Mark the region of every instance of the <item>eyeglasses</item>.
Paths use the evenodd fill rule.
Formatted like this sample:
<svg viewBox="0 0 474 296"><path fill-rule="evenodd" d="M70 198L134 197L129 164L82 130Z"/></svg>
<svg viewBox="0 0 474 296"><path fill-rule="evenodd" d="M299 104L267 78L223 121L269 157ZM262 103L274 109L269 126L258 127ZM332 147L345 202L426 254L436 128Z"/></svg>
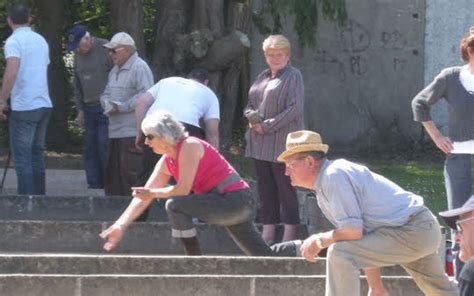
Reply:
<svg viewBox="0 0 474 296"><path fill-rule="evenodd" d="M153 140L155 137L154 135L148 134L149 135L145 135L145 138L149 141Z"/></svg>
<svg viewBox="0 0 474 296"><path fill-rule="evenodd" d="M295 164L299 161L304 159L308 156L301 156L301 157L294 159L285 163L286 168L291 169L293 169Z"/></svg>
<svg viewBox="0 0 474 296"><path fill-rule="evenodd" d="M116 48L108 49L108 52L111 54L115 54L120 51L125 49L122 47L119 48Z"/></svg>
<svg viewBox="0 0 474 296"><path fill-rule="evenodd" d="M474 216L472 217L471 217L461 220L456 221L456 231L458 234L462 234L462 228L461 224L467 221L474 220Z"/></svg>

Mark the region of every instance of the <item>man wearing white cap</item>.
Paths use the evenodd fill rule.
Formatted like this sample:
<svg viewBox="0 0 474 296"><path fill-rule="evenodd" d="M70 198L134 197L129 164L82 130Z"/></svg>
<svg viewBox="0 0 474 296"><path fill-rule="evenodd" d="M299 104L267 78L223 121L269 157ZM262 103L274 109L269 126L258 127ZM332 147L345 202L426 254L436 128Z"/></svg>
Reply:
<svg viewBox="0 0 474 296"><path fill-rule="evenodd" d="M105 113L109 118L109 131L108 152L104 184L105 195L131 195L131 186L134 186L142 166L142 153L135 146L135 140L137 133L134 114L137 98L153 85L153 76L148 64L137 55L135 43L131 36L123 31L114 35L110 41L104 45L108 50L115 65L109 73L107 86L100 100Z"/></svg>
<svg viewBox="0 0 474 296"><path fill-rule="evenodd" d="M441 260L436 252L441 241L440 227L435 217L424 205L423 198L405 190L384 177L372 172L366 167L341 159L332 161L325 158L329 147L323 143L319 134L311 131L303 130L287 134L286 149L277 160L286 163L286 174L290 177L292 185L309 189L315 191L319 207L331 223L335 226L334 230L313 235L304 241L299 249L307 261L314 262L321 249L327 248L327 267L326 296L359 295L360 287L360 268L366 273L370 289L369 295L388 295L380 280L379 267L395 265L399 264L411 275L421 290L427 295L457 295L458 291L445 274Z"/></svg>
<svg viewBox="0 0 474 296"><path fill-rule="evenodd" d="M465 263L463 268L459 276L459 280L460 296L470 296L474 295L474 196L471 196L462 207L451 210L450 211L440 212L439 215L443 218L447 225L456 230L456 241L460 245L459 259Z"/></svg>

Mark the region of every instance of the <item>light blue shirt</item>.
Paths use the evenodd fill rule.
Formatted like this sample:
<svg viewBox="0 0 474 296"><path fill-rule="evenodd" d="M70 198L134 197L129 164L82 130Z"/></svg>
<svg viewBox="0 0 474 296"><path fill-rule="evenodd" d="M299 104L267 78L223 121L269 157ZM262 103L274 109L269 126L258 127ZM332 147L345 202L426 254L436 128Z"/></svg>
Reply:
<svg viewBox="0 0 474 296"><path fill-rule="evenodd" d="M20 63L18 72L11 94L11 102L12 110L17 111L26 111L46 107L52 108L52 104L49 96L47 76L47 71L49 63L49 51L48 44L42 36L34 32L28 27L21 27L16 29L10 37L6 41L4 49L6 59L13 57L20 58Z"/></svg>
<svg viewBox="0 0 474 296"><path fill-rule="evenodd" d="M337 229L345 229L350 228L363 229L364 233L368 233L379 227L398 227L406 224L412 215L419 213L424 207L423 198L413 193L404 190L396 184L382 176L370 171L367 167L353 163L343 159L333 161L327 160L323 163L318 177L315 183L315 187L318 203L323 213Z"/></svg>

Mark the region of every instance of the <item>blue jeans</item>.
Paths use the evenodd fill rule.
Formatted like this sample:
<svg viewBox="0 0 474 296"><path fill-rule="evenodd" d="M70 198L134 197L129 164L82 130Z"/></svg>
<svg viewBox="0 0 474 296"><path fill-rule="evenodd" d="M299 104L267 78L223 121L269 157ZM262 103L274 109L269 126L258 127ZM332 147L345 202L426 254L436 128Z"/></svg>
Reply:
<svg viewBox="0 0 474 296"><path fill-rule="evenodd" d="M445 161L444 172L445 184L448 201L448 209L460 208L470 197L472 193L472 187L474 183L472 170L474 169L474 155L470 154L448 154ZM455 266L456 278L458 277L463 264L458 258L458 253L459 247L455 244L453 244L453 252L455 256L455 260L454 262ZM452 237L454 237L454 233L452 233Z"/></svg>
<svg viewBox="0 0 474 296"><path fill-rule="evenodd" d="M51 108L39 108L34 110L24 111L12 111L9 118L10 147L14 162L17 176L17 186L18 194L28 194L45 195L45 176L44 153L45 138L48 124L52 110Z"/></svg>
<svg viewBox="0 0 474 296"><path fill-rule="evenodd" d="M85 143L84 164L88 186L91 188L103 188L104 184L104 175L107 158L108 126L108 118L103 113L101 106L83 106L85 130Z"/></svg>

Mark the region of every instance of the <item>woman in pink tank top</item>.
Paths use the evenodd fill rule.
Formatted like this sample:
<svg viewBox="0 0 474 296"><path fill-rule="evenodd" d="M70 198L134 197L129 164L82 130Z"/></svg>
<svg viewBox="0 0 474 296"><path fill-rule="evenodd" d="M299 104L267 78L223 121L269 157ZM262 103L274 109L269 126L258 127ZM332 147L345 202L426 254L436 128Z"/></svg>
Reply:
<svg viewBox="0 0 474 296"><path fill-rule="evenodd" d="M193 218L209 224L221 225L226 228L232 238L245 254L255 256L272 256L272 251L260 236L253 222L256 214L256 203L252 196L248 185L218 151L205 141L193 137L189 137L182 124L175 119L171 114L160 111L146 117L142 124L142 130L146 137L145 143L156 153L164 155L157 164L151 176L144 187L133 187L133 199L128 207L116 222L106 230L101 233L101 237L107 240L104 246L104 250L111 251L121 239L127 227L156 199L166 199L166 209L173 237L178 238L182 241L187 255L200 255L201 253ZM172 176L176 180L176 184L168 185Z"/></svg>

